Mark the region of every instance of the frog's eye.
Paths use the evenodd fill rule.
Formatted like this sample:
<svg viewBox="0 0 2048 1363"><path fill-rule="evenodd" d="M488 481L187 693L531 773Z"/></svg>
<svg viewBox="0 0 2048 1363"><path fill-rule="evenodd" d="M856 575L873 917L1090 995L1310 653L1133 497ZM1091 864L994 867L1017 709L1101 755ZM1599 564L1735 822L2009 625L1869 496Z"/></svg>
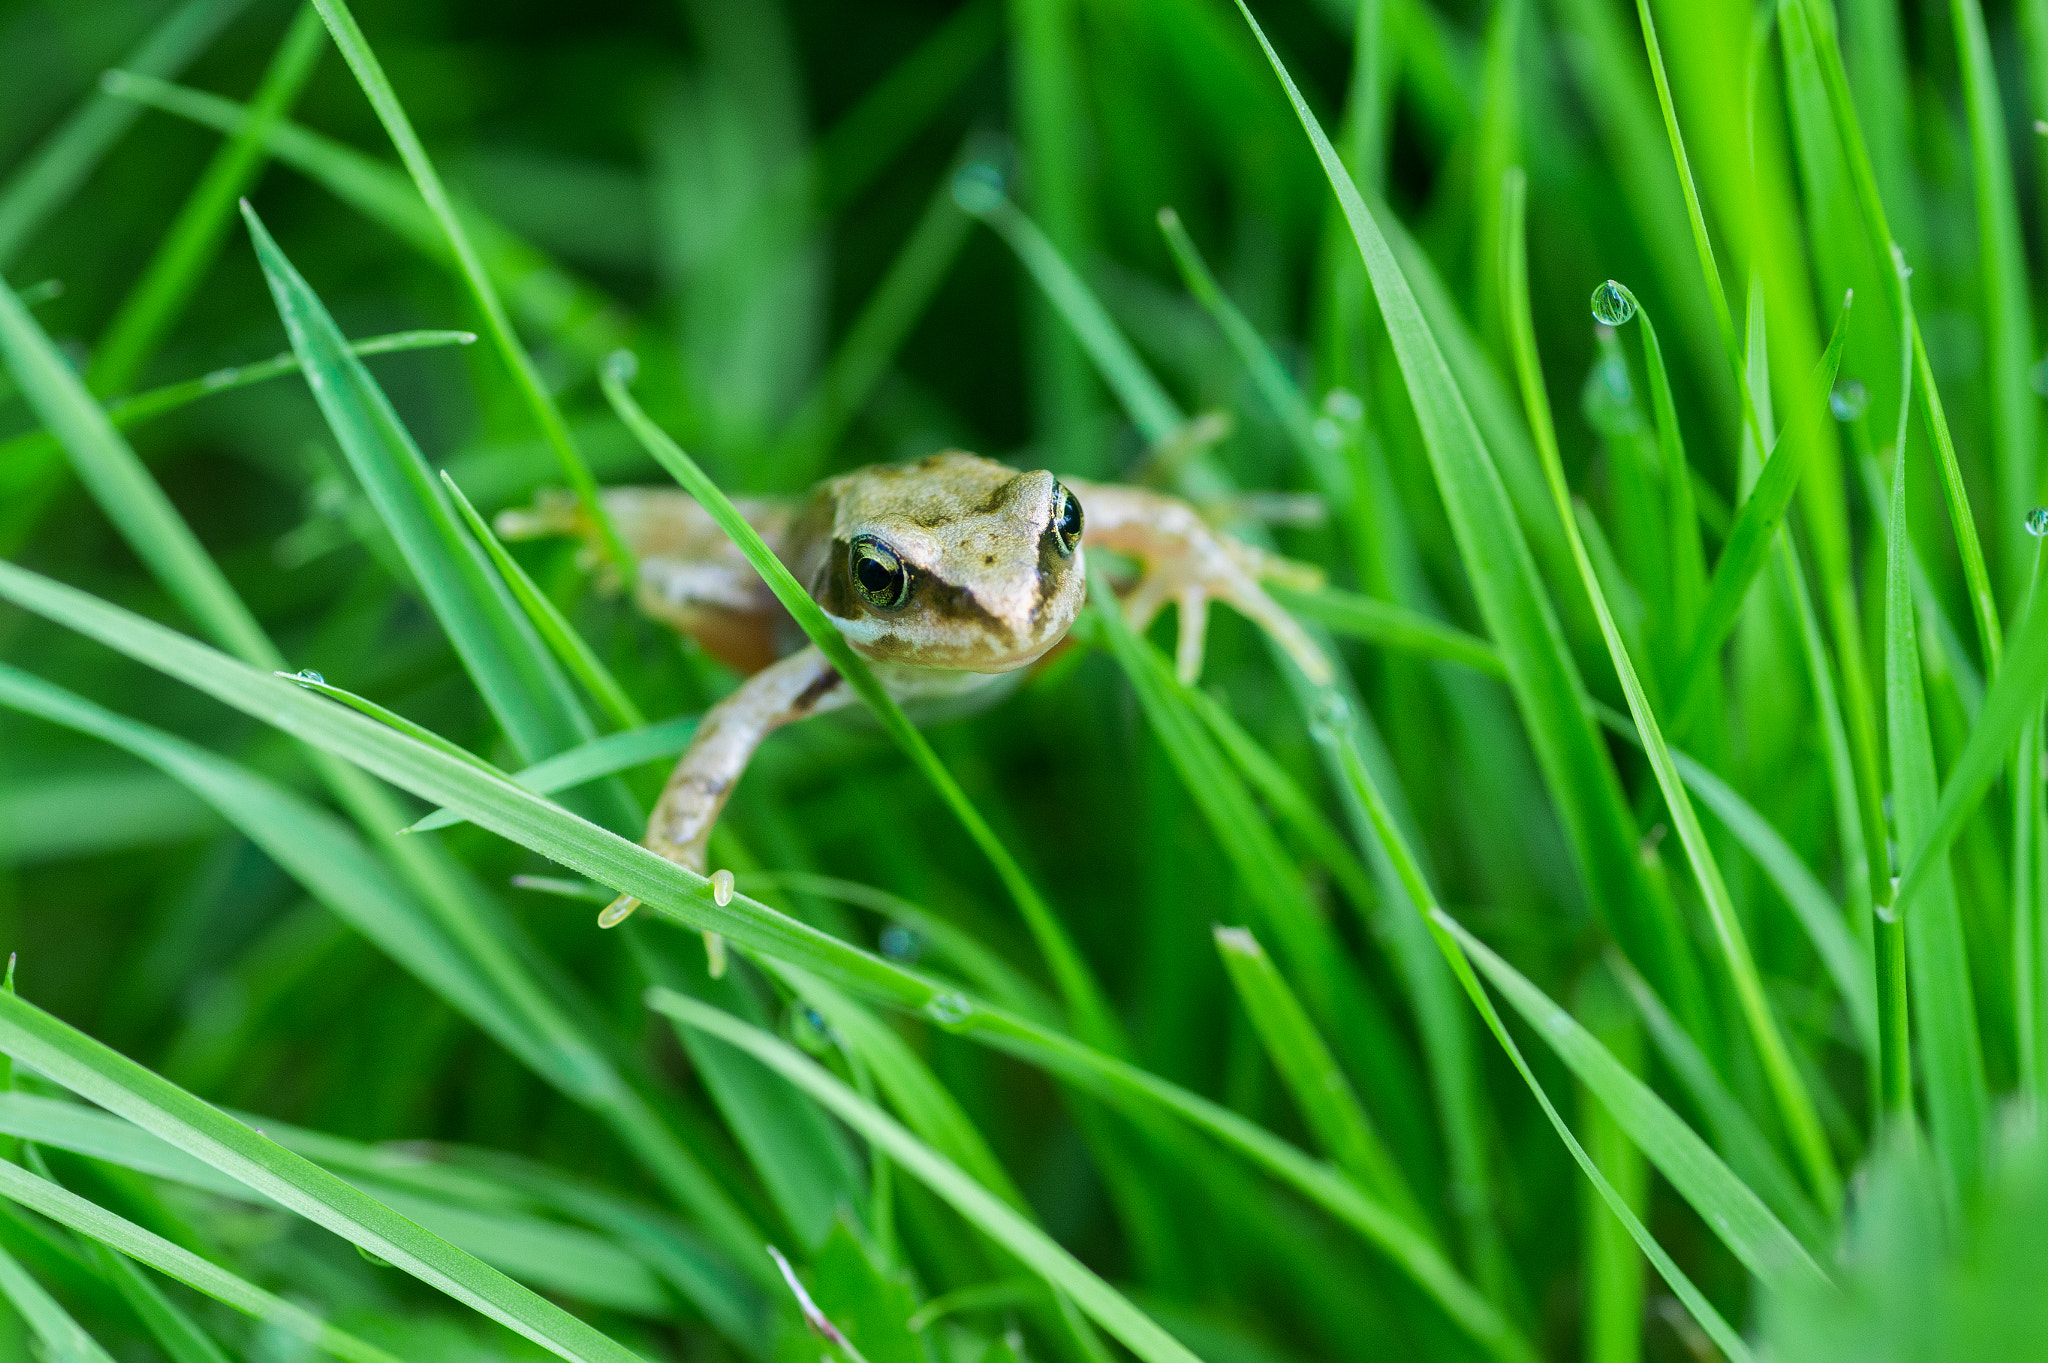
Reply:
<svg viewBox="0 0 2048 1363"><path fill-rule="evenodd" d="M893 610L903 606L910 593L910 580L908 571L897 553L877 537L865 534L854 537L850 547L850 572L856 590L869 605L882 610Z"/></svg>
<svg viewBox="0 0 2048 1363"><path fill-rule="evenodd" d="M1081 540L1084 526L1083 510L1079 501L1064 485L1056 485L1051 526L1056 544L1062 557L1071 557Z"/></svg>

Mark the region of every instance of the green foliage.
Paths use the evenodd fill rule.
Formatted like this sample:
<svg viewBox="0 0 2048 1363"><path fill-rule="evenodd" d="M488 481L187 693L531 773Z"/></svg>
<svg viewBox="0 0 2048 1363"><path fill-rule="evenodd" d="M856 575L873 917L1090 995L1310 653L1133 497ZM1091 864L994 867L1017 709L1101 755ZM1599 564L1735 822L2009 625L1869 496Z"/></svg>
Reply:
<svg viewBox="0 0 2048 1363"><path fill-rule="evenodd" d="M1780 0L1758 11L1651 1L972 0L941 15L907 2L496 8L447 0L27 0L0 29L0 939L21 965L0 994L0 1358L537 1358L863 1363L1281 1363L1310 1358L2008 1358L2047 1350L2048 828L2037 361L2043 156L2025 131L2048 88L2048 5L1930 9ZM1195 686L1110 602L1129 566L1101 552L1075 636L986 714L906 712L773 555L750 499L950 447L1169 491L1287 566L1271 590L1329 657L1329 684L1219 606ZM646 809L733 671L634 608L650 598L596 489L680 482L718 522L866 705L772 737L717 830L717 885L636 846ZM493 516L537 500L564 540L501 543ZM647 907L611 932L591 920L618 893Z"/></svg>

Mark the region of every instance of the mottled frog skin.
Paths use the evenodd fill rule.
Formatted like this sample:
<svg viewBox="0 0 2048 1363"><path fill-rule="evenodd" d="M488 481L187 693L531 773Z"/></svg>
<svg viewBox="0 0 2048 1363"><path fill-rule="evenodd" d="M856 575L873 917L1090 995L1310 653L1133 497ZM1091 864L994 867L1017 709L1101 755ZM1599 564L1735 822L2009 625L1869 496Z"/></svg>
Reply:
<svg viewBox="0 0 2048 1363"><path fill-rule="evenodd" d="M1258 585L1278 560L1214 530L1185 502L1144 488L1062 481L1046 470L1023 472L975 455L948 451L911 464L867 467L823 481L799 500L740 500L739 509L896 697L907 702L956 699L985 691L1045 656L1065 636L1086 600L1086 549L1106 548L1139 560L1143 575L1121 603L1132 624L1142 629L1170 602L1181 612L1177 670L1191 682L1200 671L1208 601L1225 600L1269 632L1313 681L1328 681L1328 664L1317 648ZM707 713L650 818L644 845L701 875L710 831L757 746L775 728L851 703L852 693L817 647L810 646L741 553L694 498L675 488L621 488L603 493L606 510L638 563L638 604L750 677ZM556 493L498 520L506 536L592 532L572 498ZM603 918L616 923L634 906L623 898Z"/></svg>

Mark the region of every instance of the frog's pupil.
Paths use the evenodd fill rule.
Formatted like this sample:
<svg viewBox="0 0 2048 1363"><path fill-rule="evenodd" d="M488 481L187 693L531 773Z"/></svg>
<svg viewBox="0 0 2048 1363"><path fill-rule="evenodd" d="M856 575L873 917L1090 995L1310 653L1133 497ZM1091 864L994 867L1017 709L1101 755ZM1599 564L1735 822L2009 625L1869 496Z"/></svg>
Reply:
<svg viewBox="0 0 2048 1363"><path fill-rule="evenodd" d="M1077 498L1067 489L1060 487L1058 493L1059 498L1054 527L1064 553L1070 555L1078 543L1082 533L1083 523L1083 513Z"/></svg>
<svg viewBox="0 0 2048 1363"><path fill-rule="evenodd" d="M877 596L885 596L891 594L894 572L877 558L867 557L860 561L857 570L861 583L869 592Z"/></svg>

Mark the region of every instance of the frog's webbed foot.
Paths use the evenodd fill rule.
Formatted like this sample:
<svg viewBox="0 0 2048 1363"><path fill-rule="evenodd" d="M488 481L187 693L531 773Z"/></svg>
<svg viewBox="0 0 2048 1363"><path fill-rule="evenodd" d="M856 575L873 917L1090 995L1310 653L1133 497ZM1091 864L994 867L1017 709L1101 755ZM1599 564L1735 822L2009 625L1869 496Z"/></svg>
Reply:
<svg viewBox="0 0 2048 1363"><path fill-rule="evenodd" d="M1301 627L1261 586L1262 579L1320 586L1320 573L1213 530L1187 502L1148 490L1108 485L1080 485L1074 490L1083 503L1085 520L1084 542L1132 555L1143 565L1139 582L1122 600L1124 614L1135 629L1145 630L1168 603L1180 613L1175 669L1183 682L1192 684L1199 677L1204 655L1209 602L1222 600L1265 630L1314 684L1327 684L1333 676L1327 658Z"/></svg>

